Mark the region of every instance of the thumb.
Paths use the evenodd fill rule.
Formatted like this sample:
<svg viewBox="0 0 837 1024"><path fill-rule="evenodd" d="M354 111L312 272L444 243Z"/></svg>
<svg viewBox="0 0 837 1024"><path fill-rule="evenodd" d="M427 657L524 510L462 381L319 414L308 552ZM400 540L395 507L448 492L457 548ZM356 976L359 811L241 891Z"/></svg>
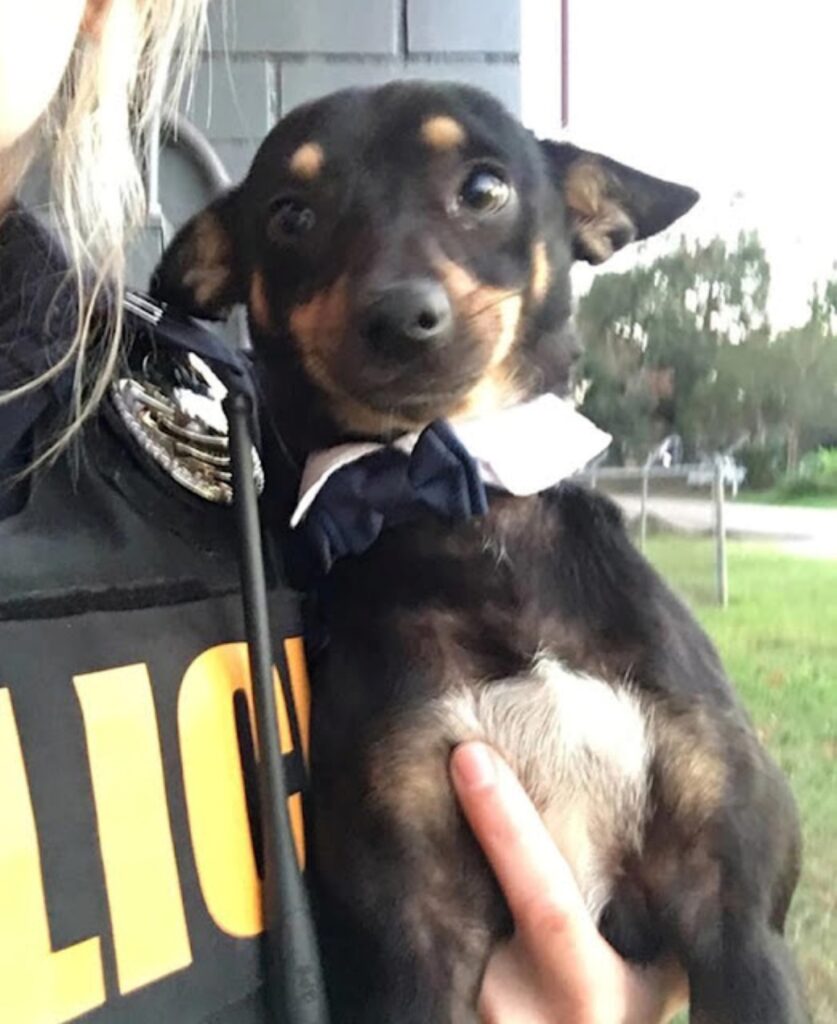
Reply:
<svg viewBox="0 0 837 1024"><path fill-rule="evenodd" d="M521 939L527 942L535 937L542 950L545 943L573 947L574 953L597 934L569 865L560 853L533 803L505 761L487 745L477 742L467 742L454 749L451 760L452 779L463 811L501 886Z"/></svg>

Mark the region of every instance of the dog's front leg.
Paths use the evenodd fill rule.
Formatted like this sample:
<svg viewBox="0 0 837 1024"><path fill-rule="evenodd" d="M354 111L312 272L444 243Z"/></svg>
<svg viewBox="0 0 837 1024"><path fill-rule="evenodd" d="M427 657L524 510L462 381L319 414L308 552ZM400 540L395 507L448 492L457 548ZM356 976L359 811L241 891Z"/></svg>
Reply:
<svg viewBox="0 0 837 1024"><path fill-rule="evenodd" d="M507 929L506 910L496 885L453 797L448 776L450 745L432 723L418 727L405 721L388 729L370 749L356 750L342 763L320 764L314 780L314 852L322 941L331 991L333 1020L342 1024L477 1024L476 1005L487 959L499 936Z"/></svg>

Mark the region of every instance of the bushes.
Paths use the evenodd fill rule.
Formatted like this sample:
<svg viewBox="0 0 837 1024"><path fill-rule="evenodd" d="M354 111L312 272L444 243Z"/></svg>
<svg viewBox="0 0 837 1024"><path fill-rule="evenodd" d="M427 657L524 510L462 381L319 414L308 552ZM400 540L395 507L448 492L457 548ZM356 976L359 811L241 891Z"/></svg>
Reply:
<svg viewBox="0 0 837 1024"><path fill-rule="evenodd" d="M817 478L828 486L837 487L837 447L821 447L817 450L809 453L802 459L801 473Z"/></svg>
<svg viewBox="0 0 837 1024"><path fill-rule="evenodd" d="M791 499L824 496L837 496L837 448L821 448L816 451L808 453L801 461L799 474L782 482L777 489L779 496L785 499Z"/></svg>
<svg viewBox="0 0 837 1024"><path fill-rule="evenodd" d="M734 457L747 469L745 485L749 491L760 492L763 500L774 502L807 503L807 499L813 499L815 504L821 504L824 499L826 504L837 503L837 447L822 447L805 455L801 461L798 474L791 476L784 475L785 451L782 444L764 445L749 444L739 449Z"/></svg>

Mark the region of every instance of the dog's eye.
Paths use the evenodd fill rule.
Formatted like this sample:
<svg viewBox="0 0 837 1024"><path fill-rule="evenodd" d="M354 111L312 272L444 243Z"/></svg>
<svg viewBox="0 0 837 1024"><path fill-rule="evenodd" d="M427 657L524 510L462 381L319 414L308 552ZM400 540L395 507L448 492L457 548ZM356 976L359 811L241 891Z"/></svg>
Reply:
<svg viewBox="0 0 837 1024"><path fill-rule="evenodd" d="M278 241L285 239L295 239L309 232L314 226L316 219L314 212L311 208L299 200L291 198L283 198L275 201L271 204L268 231L271 237Z"/></svg>
<svg viewBox="0 0 837 1024"><path fill-rule="evenodd" d="M471 170L461 186L458 197L458 207L480 215L488 215L498 212L508 203L511 193L511 187L508 182L497 169L485 166L478 166Z"/></svg>

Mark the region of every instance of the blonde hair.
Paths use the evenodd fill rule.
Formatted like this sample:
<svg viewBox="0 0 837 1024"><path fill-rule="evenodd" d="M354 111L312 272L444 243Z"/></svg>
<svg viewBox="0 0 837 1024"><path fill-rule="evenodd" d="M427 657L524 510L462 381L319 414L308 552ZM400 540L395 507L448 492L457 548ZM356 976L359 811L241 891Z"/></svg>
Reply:
<svg viewBox="0 0 837 1024"><path fill-rule="evenodd" d="M178 97L204 31L206 0L111 0L99 39L80 35L58 93L41 126L51 160L52 202L50 211L57 222L67 250L76 297L77 321L69 349L48 371L0 396L0 402L9 401L43 385L73 365L75 386L67 424L36 460L36 465L63 449L105 395L119 357L122 328L122 297L125 281L125 248L132 232L142 221L146 207L141 172L141 149L165 101ZM96 345L91 345L94 312L97 324Z"/></svg>

